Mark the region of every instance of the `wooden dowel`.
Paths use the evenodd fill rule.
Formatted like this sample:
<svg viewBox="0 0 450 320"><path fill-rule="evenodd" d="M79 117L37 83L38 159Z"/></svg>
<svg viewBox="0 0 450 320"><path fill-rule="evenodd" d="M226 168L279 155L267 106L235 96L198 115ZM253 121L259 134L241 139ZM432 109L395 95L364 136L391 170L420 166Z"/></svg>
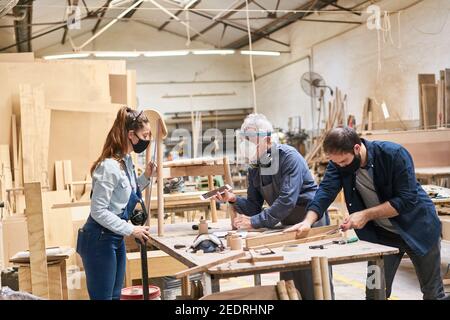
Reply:
<svg viewBox="0 0 450 320"><path fill-rule="evenodd" d="M284 280L280 280L277 284L277 291L279 298L279 300L290 300L289 297L286 287L285 281Z"/></svg>
<svg viewBox="0 0 450 320"><path fill-rule="evenodd" d="M318 257L312 257L311 260L311 264L312 276L314 288L314 296L315 300L323 300L323 292L322 281L320 263L320 258Z"/></svg>
<svg viewBox="0 0 450 320"><path fill-rule="evenodd" d="M216 202L212 197L210 201L211 213L211 218L212 222L217 222L218 218L217 217ZM214 182L213 177L214 176L210 175L208 177L208 187L210 191L214 190Z"/></svg>
<svg viewBox="0 0 450 320"><path fill-rule="evenodd" d="M161 132L163 126L161 124L161 120L158 120L156 145L157 149L157 191L158 213L158 236L164 236L164 207L163 188L164 184L163 179L163 144Z"/></svg>
<svg viewBox="0 0 450 320"><path fill-rule="evenodd" d="M293 280L289 280L287 281L286 282L286 286L287 292L289 296L289 300L301 300L299 296L299 294L296 288Z"/></svg>
<svg viewBox="0 0 450 320"><path fill-rule="evenodd" d="M332 300L331 289L330 278L329 271L328 258L326 257L320 257L320 263L321 275L323 291L323 296L324 300Z"/></svg>

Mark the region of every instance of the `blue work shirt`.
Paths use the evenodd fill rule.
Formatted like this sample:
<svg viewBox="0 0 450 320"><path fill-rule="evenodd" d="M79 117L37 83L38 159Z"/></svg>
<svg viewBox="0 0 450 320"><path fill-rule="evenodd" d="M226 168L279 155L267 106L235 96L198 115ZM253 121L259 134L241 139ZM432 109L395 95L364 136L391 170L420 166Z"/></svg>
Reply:
<svg viewBox="0 0 450 320"><path fill-rule="evenodd" d="M271 228L286 218L289 214L289 210L293 208L297 205L302 205L306 206L313 198L318 187L314 180L312 175L305 160L297 150L290 146L282 144L276 144L274 149L278 152L275 158L272 150L272 159L278 158L279 164L278 169L274 175L261 175L261 168L250 168L248 171L248 181L247 198L238 197L234 205L235 209L240 213L251 217L251 223L253 228L260 228L264 227ZM260 178L264 186L274 183L279 187L279 194L275 195L276 199L269 208L262 209L264 201Z"/></svg>
<svg viewBox="0 0 450 320"><path fill-rule="evenodd" d="M375 188L381 203L388 201L399 214L389 219L402 238L415 253L423 257L440 238L441 224L436 212L435 207L431 200L416 179L412 157L406 149L398 144L386 141L369 141L361 139L367 150L368 161L367 166L372 168ZM336 165L330 161L327 167L325 175L313 200L308 206L308 210L314 211L321 217L323 213L334 200L343 187L346 204L350 214L367 209L355 185L356 174L341 174ZM378 239L374 222L370 220L363 229L355 230L360 239L376 243Z"/></svg>

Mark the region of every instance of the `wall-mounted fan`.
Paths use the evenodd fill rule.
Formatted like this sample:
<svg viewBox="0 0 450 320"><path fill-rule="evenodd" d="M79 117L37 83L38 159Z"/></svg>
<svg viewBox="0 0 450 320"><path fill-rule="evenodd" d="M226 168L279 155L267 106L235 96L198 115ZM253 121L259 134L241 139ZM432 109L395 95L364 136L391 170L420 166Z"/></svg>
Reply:
<svg viewBox="0 0 450 320"><path fill-rule="evenodd" d="M302 88L307 95L317 98L321 96L321 90L324 88L328 88L330 91L331 95L333 95L333 91L331 87L327 86L323 78L318 73L312 72L307 72L302 75L301 80L301 84Z"/></svg>

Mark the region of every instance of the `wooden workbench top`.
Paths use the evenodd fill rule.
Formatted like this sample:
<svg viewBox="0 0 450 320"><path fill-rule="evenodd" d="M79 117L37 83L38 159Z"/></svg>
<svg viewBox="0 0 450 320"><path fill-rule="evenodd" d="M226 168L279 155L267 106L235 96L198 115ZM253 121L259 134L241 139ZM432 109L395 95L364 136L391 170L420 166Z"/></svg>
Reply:
<svg viewBox="0 0 450 320"><path fill-rule="evenodd" d="M150 238L150 243L175 258L189 267L193 267L199 265L204 264L230 256L234 255L240 251L227 250L220 253L207 253L202 255L198 255L194 253L188 252L188 250L196 236L198 235L198 231L192 229L192 225L196 224L196 222L191 222L189 223L184 223L168 224L164 226L165 233L163 237L158 237L156 226L150 228L151 237ZM208 222L208 226L211 227L210 232L231 231L230 219L222 219L215 223ZM182 249L175 249L174 245L185 245L186 247ZM221 238L222 241L226 246L225 239Z"/></svg>
<svg viewBox="0 0 450 320"><path fill-rule="evenodd" d="M235 274L238 275L253 274L257 271L266 272L269 270L272 272L285 271L297 269L300 267L309 265L312 257L327 257L330 265L336 264L340 264L371 260L371 258L376 259L386 255L398 254L399 250L395 248L363 241L342 245L334 244L325 246L325 249L309 249L310 246L315 245L329 243L331 240L323 240L319 241L313 242L298 245L298 250L293 252L286 252L281 248L276 248L272 249L276 255L283 255L285 259L280 261L258 262L252 265L251 263L238 263L235 261L219 265L209 269L208 271L210 274L231 276Z"/></svg>
<svg viewBox="0 0 450 320"><path fill-rule="evenodd" d="M225 263L215 267L208 269L209 273L223 276L253 274L257 271L264 272L271 272L293 270L303 266L309 265L312 256L328 256L330 264L348 263L380 258L381 256L394 254L398 253L398 249L394 248L362 241L350 244L342 245L332 245L328 246L323 250L317 250L309 249L309 245L326 243L331 240L323 240L298 245L299 250L295 252L285 252L280 248L272 249L278 254L284 255L284 260L278 261L262 262L258 262L254 265L247 263L238 263L234 261L230 263ZM157 236L155 227L150 228L151 234L150 243L190 267L206 264L239 253L239 251L233 251L227 250L221 253L208 253L201 255L191 253L187 250L197 235L197 232L191 228L194 223L180 223L165 226L165 234L162 238ZM220 220L216 223L208 223L211 228L210 232L231 231L230 222L227 218L226 220ZM173 247L177 244L181 244L187 247L179 250Z"/></svg>

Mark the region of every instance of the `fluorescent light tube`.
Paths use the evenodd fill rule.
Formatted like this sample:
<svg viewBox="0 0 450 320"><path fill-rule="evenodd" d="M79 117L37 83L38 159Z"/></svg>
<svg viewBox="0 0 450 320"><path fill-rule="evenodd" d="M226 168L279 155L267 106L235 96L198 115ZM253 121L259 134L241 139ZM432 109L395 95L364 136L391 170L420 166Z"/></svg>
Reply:
<svg viewBox="0 0 450 320"><path fill-rule="evenodd" d="M65 59L84 58L90 56L90 53L69 53L67 54L51 55L42 57L46 60L52 60Z"/></svg>
<svg viewBox="0 0 450 320"><path fill-rule="evenodd" d="M144 52L144 56L147 57L160 57L179 56L184 56L189 54L189 51L187 50L174 50L172 51L150 51Z"/></svg>
<svg viewBox="0 0 450 320"><path fill-rule="evenodd" d="M268 56L280 56L280 52L274 51L254 51L246 50L242 50L239 52L243 55L251 55Z"/></svg>
<svg viewBox="0 0 450 320"><path fill-rule="evenodd" d="M198 55L226 55L233 54L236 52L233 50L193 50L192 53Z"/></svg>
<svg viewBox="0 0 450 320"><path fill-rule="evenodd" d="M93 53L95 57L138 57L142 54L140 52L128 51L99 51Z"/></svg>

